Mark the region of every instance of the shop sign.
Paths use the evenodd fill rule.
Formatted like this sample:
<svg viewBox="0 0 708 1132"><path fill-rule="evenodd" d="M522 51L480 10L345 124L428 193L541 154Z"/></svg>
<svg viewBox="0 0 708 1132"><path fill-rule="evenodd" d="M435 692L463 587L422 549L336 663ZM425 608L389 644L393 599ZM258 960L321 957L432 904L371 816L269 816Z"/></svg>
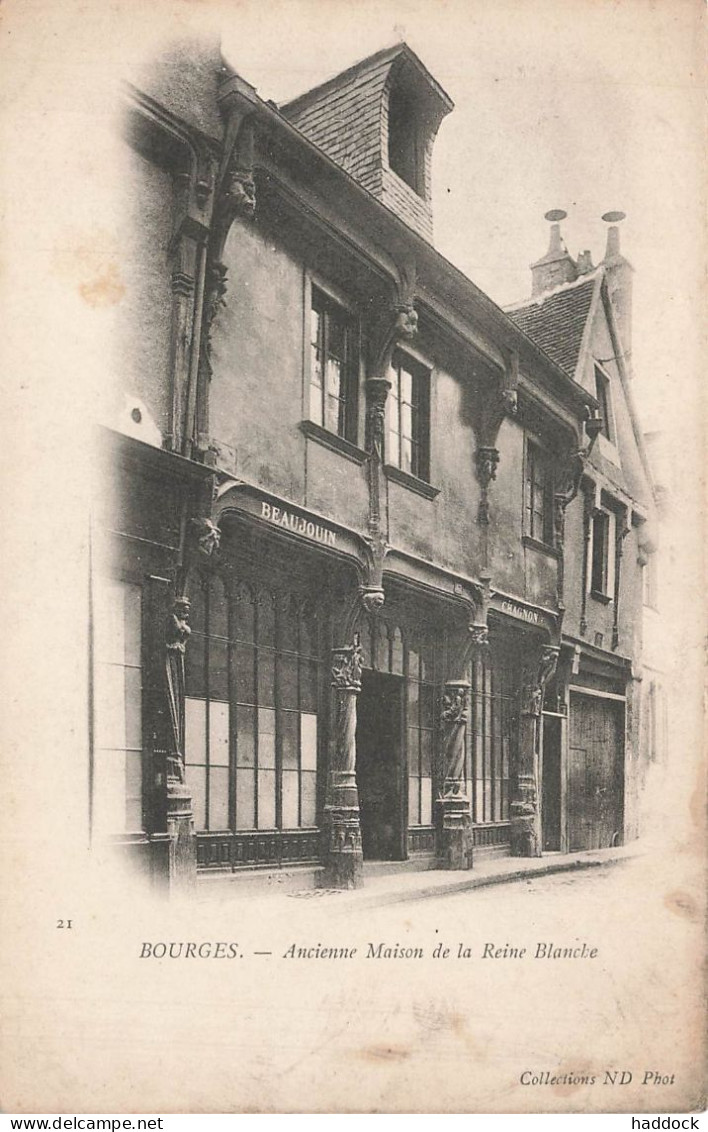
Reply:
<svg viewBox="0 0 708 1132"><path fill-rule="evenodd" d="M334 531L324 526L296 514L284 508L262 501L260 517L270 523L280 528L284 528L296 534L331 547L336 547L336 535Z"/></svg>
<svg viewBox="0 0 708 1132"><path fill-rule="evenodd" d="M540 624L540 619L537 611L524 608L509 600L503 600L501 607L503 612L532 624Z"/></svg>

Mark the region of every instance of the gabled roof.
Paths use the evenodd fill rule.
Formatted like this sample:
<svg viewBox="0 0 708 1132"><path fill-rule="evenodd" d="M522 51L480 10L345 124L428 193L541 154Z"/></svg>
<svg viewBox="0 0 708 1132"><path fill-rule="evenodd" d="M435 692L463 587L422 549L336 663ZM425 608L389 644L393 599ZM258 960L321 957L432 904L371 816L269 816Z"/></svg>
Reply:
<svg viewBox="0 0 708 1132"><path fill-rule="evenodd" d="M321 102L337 89L350 87L356 83L359 78L381 69L388 72L394 62L400 58L408 61L437 96L448 112L454 105L452 100L418 57L406 43L401 42L391 47L385 48L359 61L340 73L280 105L280 111L293 120L313 104Z"/></svg>
<svg viewBox="0 0 708 1132"><path fill-rule="evenodd" d="M560 285L549 292L506 309L507 313L520 329L536 342L571 378L575 376L584 336L595 292L601 282L601 272L596 271L570 283Z"/></svg>

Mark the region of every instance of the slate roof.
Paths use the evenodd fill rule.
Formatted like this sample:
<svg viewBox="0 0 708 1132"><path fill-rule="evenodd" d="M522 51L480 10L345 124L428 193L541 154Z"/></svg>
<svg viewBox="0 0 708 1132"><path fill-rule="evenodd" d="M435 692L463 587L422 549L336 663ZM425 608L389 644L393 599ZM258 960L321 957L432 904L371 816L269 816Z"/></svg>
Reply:
<svg viewBox="0 0 708 1132"><path fill-rule="evenodd" d="M537 343L551 359L561 366L570 377L574 377L586 325L598 276L596 272L592 275L569 285L562 286L547 294L511 308L507 308L506 312L519 328Z"/></svg>
<svg viewBox="0 0 708 1132"><path fill-rule="evenodd" d="M381 189L383 93L394 66L405 65L428 92L442 118L453 106L452 101L415 54L405 43L399 43L362 60L330 79L280 106L281 113L329 156L376 195Z"/></svg>

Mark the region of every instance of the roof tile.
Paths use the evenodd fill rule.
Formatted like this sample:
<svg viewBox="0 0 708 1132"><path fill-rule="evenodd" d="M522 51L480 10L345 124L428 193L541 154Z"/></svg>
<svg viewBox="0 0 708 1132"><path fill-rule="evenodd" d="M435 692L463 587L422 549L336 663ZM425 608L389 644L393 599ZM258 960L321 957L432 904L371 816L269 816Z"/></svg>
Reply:
<svg viewBox="0 0 708 1132"><path fill-rule="evenodd" d="M507 310L509 317L559 365L572 377L574 377L597 277L593 275L582 282L562 289Z"/></svg>

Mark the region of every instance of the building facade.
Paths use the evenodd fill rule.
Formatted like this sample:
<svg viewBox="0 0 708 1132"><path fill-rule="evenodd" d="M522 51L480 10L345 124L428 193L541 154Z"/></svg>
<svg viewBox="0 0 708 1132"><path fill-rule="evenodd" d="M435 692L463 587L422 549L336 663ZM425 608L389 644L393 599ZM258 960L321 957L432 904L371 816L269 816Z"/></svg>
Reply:
<svg viewBox="0 0 708 1132"><path fill-rule="evenodd" d="M533 297L505 313L437 252L432 244L431 165L435 134L453 103L410 48L399 43L280 108L264 100L212 50L195 45L164 58L141 87L130 88L126 116L126 245L129 270L120 347L123 382L99 446L103 485L94 513L92 753L90 771L92 837L113 840L159 883L189 884L199 872L299 869L329 887L361 884L368 861L409 861L410 867L466 869L482 854L537 855L617 845L639 833L642 572L653 548L653 492L629 388L630 267L619 251L619 214L609 214L608 250L600 266L568 256L553 212L550 252L532 267Z"/></svg>

